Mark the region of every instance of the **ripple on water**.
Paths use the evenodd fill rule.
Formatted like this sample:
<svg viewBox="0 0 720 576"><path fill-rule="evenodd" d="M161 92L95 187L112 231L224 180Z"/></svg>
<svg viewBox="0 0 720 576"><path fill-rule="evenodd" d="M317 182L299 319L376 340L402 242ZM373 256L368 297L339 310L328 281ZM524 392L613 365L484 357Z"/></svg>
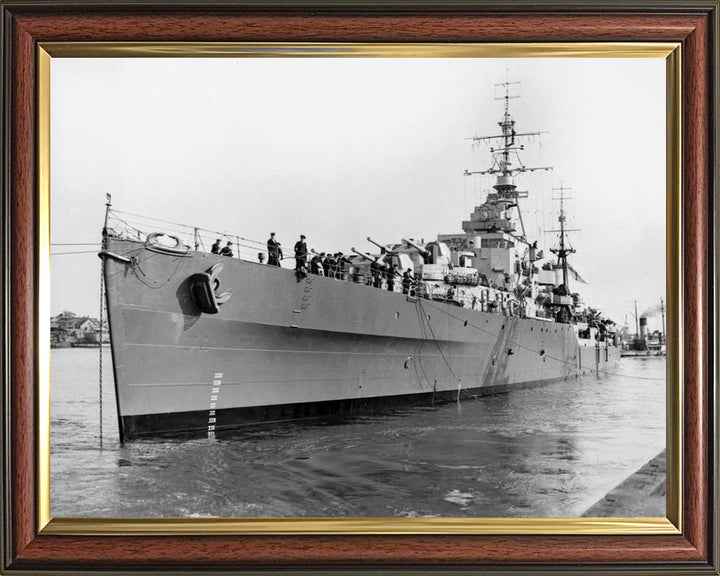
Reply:
<svg viewBox="0 0 720 576"><path fill-rule="evenodd" d="M380 516L424 517L577 516L665 447L665 359L623 361L620 374L600 380L591 377L440 406L413 408L354 418L330 419L315 423L290 423L259 427L255 430L224 434L215 440L145 440L121 446L117 441L111 366L105 363L104 443L100 449L98 430L97 350L52 350L51 407L51 507L53 516L209 517ZM662 516L665 512L650 510L648 516ZM635 380L635 375L660 380Z"/></svg>

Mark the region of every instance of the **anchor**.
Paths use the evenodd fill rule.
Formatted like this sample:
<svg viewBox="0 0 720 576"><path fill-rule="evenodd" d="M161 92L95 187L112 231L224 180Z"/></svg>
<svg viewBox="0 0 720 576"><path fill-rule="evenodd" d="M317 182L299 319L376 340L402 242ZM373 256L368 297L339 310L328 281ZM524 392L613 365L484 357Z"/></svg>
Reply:
<svg viewBox="0 0 720 576"><path fill-rule="evenodd" d="M220 286L220 282L219 275L223 268L224 263L217 263L206 272L198 273L192 277L191 291L202 312L210 314L215 314L219 312L219 307L230 299L232 295L232 291L219 292Z"/></svg>

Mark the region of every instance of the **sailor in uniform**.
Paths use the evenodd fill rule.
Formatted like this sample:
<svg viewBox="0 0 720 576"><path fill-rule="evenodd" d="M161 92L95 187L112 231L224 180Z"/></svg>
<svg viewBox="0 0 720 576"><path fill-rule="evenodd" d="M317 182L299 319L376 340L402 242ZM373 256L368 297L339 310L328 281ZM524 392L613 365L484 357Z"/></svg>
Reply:
<svg viewBox="0 0 720 576"><path fill-rule="evenodd" d="M412 274L412 270L409 268L403 273L401 282L402 284L402 290L403 294L409 294L413 281Z"/></svg>
<svg viewBox="0 0 720 576"><path fill-rule="evenodd" d="M394 289L396 272L396 268L392 263L387 267L386 274L386 282L387 290L392 292Z"/></svg>
<svg viewBox="0 0 720 576"><path fill-rule="evenodd" d="M233 257L232 245L232 241L228 241L225 247L224 246L220 252L220 255L231 257Z"/></svg>
<svg viewBox="0 0 720 576"><path fill-rule="evenodd" d="M275 266L279 267L282 256L279 242L275 240L275 234L276 233L272 232L267 242L268 258L268 265Z"/></svg>
<svg viewBox="0 0 720 576"><path fill-rule="evenodd" d="M308 251L307 250L307 245L305 241L305 235L300 235L300 240L295 244L294 248L296 264L296 276L298 281L306 277L306 263Z"/></svg>
<svg viewBox="0 0 720 576"><path fill-rule="evenodd" d="M315 254L311 260L310 263L310 271L311 273L316 275L320 274L319 270L321 269L320 255L316 254Z"/></svg>

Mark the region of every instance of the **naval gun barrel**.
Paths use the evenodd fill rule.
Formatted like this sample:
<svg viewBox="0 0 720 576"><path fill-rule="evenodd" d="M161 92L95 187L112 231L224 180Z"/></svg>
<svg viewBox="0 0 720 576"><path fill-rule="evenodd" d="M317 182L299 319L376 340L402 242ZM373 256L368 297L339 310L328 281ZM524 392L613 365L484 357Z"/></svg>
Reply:
<svg viewBox="0 0 720 576"><path fill-rule="evenodd" d="M415 243L415 242L402 238L401 241L416 249L423 257L427 257L430 256L430 252L424 248Z"/></svg>
<svg viewBox="0 0 720 576"><path fill-rule="evenodd" d="M372 257L369 255L365 253L363 253L357 250L354 247L350 250L354 253L371 262L373 262L377 261L377 259Z"/></svg>
<svg viewBox="0 0 720 576"><path fill-rule="evenodd" d="M384 246L375 241L370 237L367 237L367 241L371 243L377 247L381 250L381 254L392 253L393 253L393 250L388 249L387 246Z"/></svg>

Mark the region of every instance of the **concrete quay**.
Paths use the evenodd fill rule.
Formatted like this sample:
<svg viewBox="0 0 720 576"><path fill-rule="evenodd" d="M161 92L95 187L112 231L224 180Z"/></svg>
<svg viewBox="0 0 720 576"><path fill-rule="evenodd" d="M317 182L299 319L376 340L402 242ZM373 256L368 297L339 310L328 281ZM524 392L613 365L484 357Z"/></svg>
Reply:
<svg viewBox="0 0 720 576"><path fill-rule="evenodd" d="M666 451L664 450L633 474L624 480L604 497L582 514L583 517L666 517Z"/></svg>

